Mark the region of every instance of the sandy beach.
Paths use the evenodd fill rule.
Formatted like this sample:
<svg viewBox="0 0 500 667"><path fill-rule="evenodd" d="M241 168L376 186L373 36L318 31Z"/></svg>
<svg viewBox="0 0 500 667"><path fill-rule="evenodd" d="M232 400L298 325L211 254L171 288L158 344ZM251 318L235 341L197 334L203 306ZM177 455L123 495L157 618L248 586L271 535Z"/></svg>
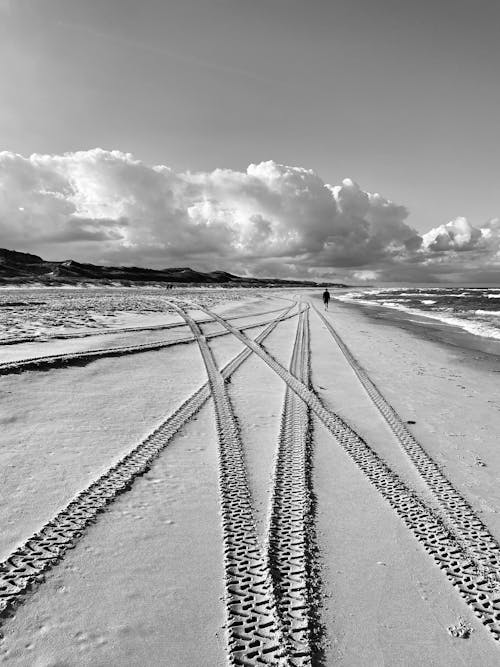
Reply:
<svg viewBox="0 0 500 667"><path fill-rule="evenodd" d="M326 312L316 291L250 290L181 290L148 299L149 313L140 311L140 290L132 291L135 306L104 318L94 300L93 331L79 318L84 306L73 311L68 329L59 310L55 333L45 312L42 331L29 341L0 345L0 383L2 438L0 549L2 575L0 663L13 666L234 665L450 666L500 664L500 455L499 357L494 346L485 347L443 325L437 327L332 300ZM16 320L16 330L33 334L33 329Z"/></svg>
<svg viewBox="0 0 500 667"><path fill-rule="evenodd" d="M0 0L0 667L500 667L500 208L498 192L499 2L327 1L141 0Z"/></svg>

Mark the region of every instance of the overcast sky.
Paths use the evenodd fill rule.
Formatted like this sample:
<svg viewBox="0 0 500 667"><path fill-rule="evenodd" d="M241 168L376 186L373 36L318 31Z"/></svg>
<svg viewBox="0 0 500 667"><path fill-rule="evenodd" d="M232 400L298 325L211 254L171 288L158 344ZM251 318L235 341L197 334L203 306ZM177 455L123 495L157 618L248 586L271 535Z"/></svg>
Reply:
<svg viewBox="0 0 500 667"><path fill-rule="evenodd" d="M263 273L352 276L397 280L500 280L499 124L500 94L500 2L479 0L189 0L0 0L0 151L0 230L5 238L0 245L39 252L57 258L148 263L159 267L171 263Z"/></svg>

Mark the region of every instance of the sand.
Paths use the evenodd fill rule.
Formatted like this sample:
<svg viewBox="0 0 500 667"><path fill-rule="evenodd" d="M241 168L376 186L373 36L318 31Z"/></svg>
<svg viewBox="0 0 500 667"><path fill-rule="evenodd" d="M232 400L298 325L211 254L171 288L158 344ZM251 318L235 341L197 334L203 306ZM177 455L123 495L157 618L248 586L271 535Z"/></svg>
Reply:
<svg viewBox="0 0 500 667"><path fill-rule="evenodd" d="M244 349L250 354L224 385L211 370L218 407L225 405L238 429L222 436L223 423L217 429L213 401L209 399L162 447L143 473L123 485L87 526L74 532L50 568L34 559L42 577L25 594L15 566L10 581L20 582L20 593L9 591L15 607L1 619L0 662L10 665L223 665L237 658L258 665L261 646L268 646L267 664L382 666L500 665L500 643L482 621L500 622L500 566L495 564L500 536L500 456L497 446L500 416L495 358L429 335L398 322L366 315L361 309L333 302L325 314L316 294L309 291L249 290L213 295L194 291L167 295L198 321L207 318L206 307L220 314L224 320L200 325L203 335L230 329L229 335L208 340L208 347L219 370ZM83 366L26 371L0 378L2 490L0 558L6 559L16 549L29 560L29 548L21 545L166 419L208 379L197 342L158 350L95 360ZM437 487L419 470L368 393L326 325L330 324L417 442L437 465ZM253 322L272 321L293 302L300 302L252 353L238 329ZM224 509L227 498L241 498L241 521L251 521L249 552L233 551L231 521L240 516ZM221 436L228 447L241 448L244 471L230 467L242 482L231 490L229 478L221 477ZM287 385L305 401L308 439L303 441L293 413L283 411ZM278 446L285 422L296 441L280 443L282 453L294 446L292 484L280 478ZM57 351L94 349L116 335L58 340ZM160 314L141 313L140 290L129 299L134 327L158 326ZM246 621L244 637L237 641L234 622L241 616L234 590L243 591L255 621ZM159 334L155 330L117 334L108 344L139 344ZM307 630L291 621L288 580L293 581L304 601L297 617ZM310 371L311 385L297 383L287 374L298 331L296 350L302 360L291 367L294 374ZM441 491L444 477L464 503L455 514ZM478 518L490 542L474 542L466 530ZM28 344L4 346L6 357L22 359ZM36 342L37 355L51 354L56 341ZM470 573L472 589L463 597L458 593L464 574ZM439 568L431 538L434 533L443 551ZM165 305L166 323L183 319ZM252 340L266 329L263 324L245 333ZM268 616L272 631L258 629ZM99 311L98 298L92 294L93 311ZM37 301L49 298L37 289ZM401 491L389 491L395 479ZM398 500L409 492L406 506Z"/></svg>

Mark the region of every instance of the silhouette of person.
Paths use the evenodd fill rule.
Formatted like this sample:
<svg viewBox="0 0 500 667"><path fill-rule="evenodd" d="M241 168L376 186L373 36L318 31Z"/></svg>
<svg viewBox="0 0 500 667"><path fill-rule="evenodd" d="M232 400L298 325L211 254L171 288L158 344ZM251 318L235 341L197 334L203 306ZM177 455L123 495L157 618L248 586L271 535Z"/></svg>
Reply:
<svg viewBox="0 0 500 667"><path fill-rule="evenodd" d="M330 294L328 290L329 289L325 289L322 296L323 297L323 301L325 306L325 310L328 310L328 306L330 298Z"/></svg>

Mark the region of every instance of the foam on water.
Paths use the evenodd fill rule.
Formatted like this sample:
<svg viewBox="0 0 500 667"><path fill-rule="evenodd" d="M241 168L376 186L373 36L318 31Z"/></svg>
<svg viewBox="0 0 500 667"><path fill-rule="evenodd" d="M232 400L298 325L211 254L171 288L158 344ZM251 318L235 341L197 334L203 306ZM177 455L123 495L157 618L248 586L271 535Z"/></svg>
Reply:
<svg viewBox="0 0 500 667"><path fill-rule="evenodd" d="M360 288L344 294L335 295L339 300L373 306L380 306L408 313L433 319L443 323L459 327L472 334L487 338L500 340L500 311L497 304L491 299L500 299L500 288L465 288L435 287L393 288L367 289Z"/></svg>

